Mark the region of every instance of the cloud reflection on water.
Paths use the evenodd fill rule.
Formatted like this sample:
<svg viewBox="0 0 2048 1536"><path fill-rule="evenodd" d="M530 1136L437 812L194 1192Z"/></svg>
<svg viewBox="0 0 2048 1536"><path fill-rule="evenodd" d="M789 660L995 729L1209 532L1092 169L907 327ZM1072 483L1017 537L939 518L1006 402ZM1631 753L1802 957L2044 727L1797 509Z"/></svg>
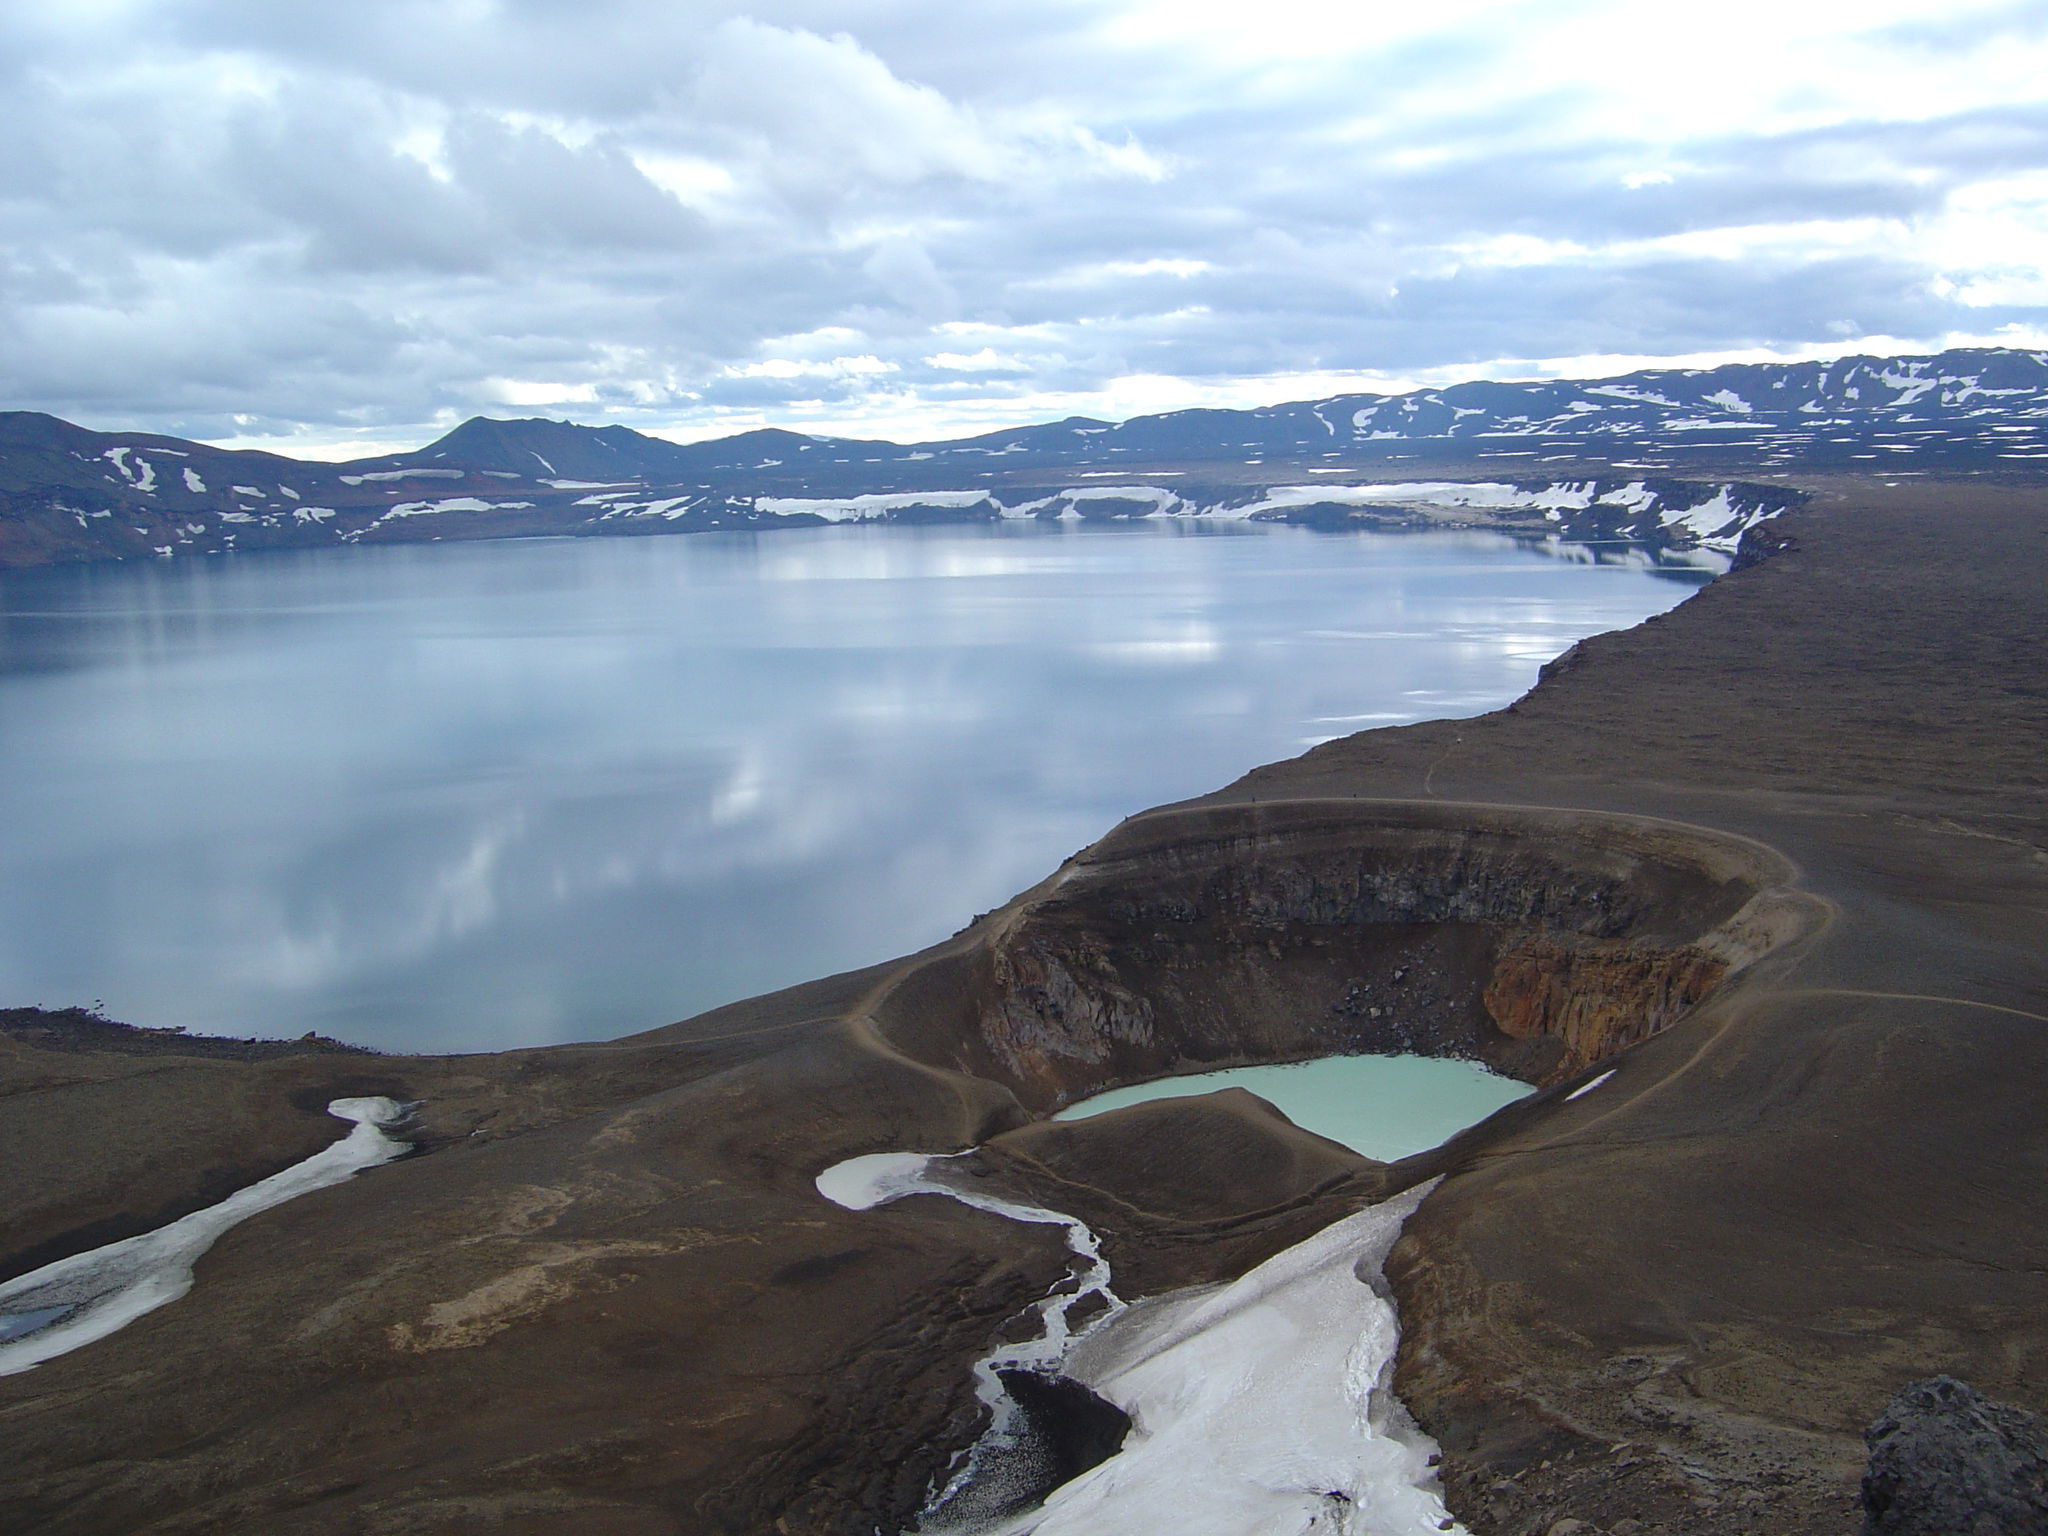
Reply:
<svg viewBox="0 0 2048 1536"><path fill-rule="evenodd" d="M1482 535L1333 536L1282 528L1198 538L1149 528L842 528L633 541L539 541L320 552L0 576L0 1002L62 1004L103 998L117 1018L232 1032L324 1032L390 1048L483 1049L647 1028L716 1003L921 947L1022 888L1132 810L1212 788L1328 729L1495 707L1527 688L1537 663L1580 637L1662 611L1685 589L1636 569L1532 558Z"/></svg>

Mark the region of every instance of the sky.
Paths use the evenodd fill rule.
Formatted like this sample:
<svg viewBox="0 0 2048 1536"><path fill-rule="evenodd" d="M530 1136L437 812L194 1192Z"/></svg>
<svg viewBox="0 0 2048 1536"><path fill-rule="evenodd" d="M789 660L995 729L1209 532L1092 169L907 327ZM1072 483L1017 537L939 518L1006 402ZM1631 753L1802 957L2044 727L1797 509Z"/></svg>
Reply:
<svg viewBox="0 0 2048 1536"><path fill-rule="evenodd" d="M0 407L325 458L420 445L469 415L569 417L691 440L765 425L916 441L1077 414L1105 417L1492 378L1595 376L1652 364L1932 351L1949 344L2048 345L2048 0L1721 0L1710 8L1621 0L771 0L747 6L695 0L7 0L0 33Z"/></svg>

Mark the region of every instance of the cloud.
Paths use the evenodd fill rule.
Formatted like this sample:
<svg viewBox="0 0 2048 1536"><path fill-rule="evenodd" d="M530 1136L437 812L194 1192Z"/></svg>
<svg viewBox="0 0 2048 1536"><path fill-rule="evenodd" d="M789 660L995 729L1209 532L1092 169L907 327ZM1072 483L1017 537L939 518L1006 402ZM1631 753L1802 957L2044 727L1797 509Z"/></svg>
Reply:
<svg viewBox="0 0 2048 1536"><path fill-rule="evenodd" d="M416 440L474 411L538 404L690 437L767 422L928 436L1045 416L1286 398L1475 369L1551 368L1568 359L1853 348L1871 335L1920 346L2048 326L2048 31L2033 4L1733 0L1707 13L1610 0L1459 0L1403 11L1281 0L1250 10L1218 0L770 0L746 7L653 0L362 0L346 8L235 0L18 0L0 15L0 110L13 129L0 180L0 405L216 438Z"/></svg>
<svg viewBox="0 0 2048 1536"><path fill-rule="evenodd" d="M1009 148L986 131L976 116L927 86L901 80L884 62L843 33L828 37L739 17L716 26L699 56L690 105L693 120L742 145L763 179L816 193L869 183L900 186L936 178L998 179L1011 170Z"/></svg>

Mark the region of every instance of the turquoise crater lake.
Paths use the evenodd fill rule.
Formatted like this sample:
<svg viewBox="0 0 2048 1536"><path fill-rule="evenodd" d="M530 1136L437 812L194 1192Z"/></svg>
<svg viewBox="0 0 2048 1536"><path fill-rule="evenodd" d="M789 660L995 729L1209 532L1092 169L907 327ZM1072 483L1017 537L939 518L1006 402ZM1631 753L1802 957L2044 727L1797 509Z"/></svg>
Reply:
<svg viewBox="0 0 2048 1536"><path fill-rule="evenodd" d="M665 538L424 544L0 572L0 1005L92 1003L131 1023L240 1034L325 1033L396 1051L482 1050L626 1034L750 994L918 949L1012 895L1135 810L1214 789L1255 765L1366 727L1493 709L1527 690L1540 664L1588 633L1628 626L1672 606L1709 573L1472 533L1326 534L1293 527L1013 523L954 527L853 526Z"/></svg>
<svg viewBox="0 0 2048 1536"><path fill-rule="evenodd" d="M1068 1107L1053 1118L1069 1121L1137 1104L1239 1087L1263 1097L1296 1125L1380 1161L1394 1161L1435 1146L1533 1091L1527 1084L1494 1074L1476 1062L1415 1056L1335 1056L1296 1064L1243 1067L1171 1078L1103 1092Z"/></svg>

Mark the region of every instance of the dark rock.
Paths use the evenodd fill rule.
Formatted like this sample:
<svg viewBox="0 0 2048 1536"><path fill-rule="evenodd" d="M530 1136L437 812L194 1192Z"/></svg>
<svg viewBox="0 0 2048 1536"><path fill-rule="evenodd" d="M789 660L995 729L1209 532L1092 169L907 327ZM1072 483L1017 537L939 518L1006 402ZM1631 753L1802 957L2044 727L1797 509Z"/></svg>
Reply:
<svg viewBox="0 0 2048 1536"><path fill-rule="evenodd" d="M1030 1420L1047 1457L1047 1470L1054 1488L1104 1462L1120 1450L1131 1427L1129 1415L1077 1382L1065 1377L1007 1369L998 1373L1006 1389Z"/></svg>
<svg viewBox="0 0 2048 1536"><path fill-rule="evenodd" d="M975 1449L964 1476L927 1510L919 1523L943 1530L973 1528L1032 1509L1056 1489L1118 1453L1132 1424L1127 1414L1071 1378L1012 1367L995 1372L1017 1413L1008 1425L994 1429Z"/></svg>
<svg viewBox="0 0 2048 1536"><path fill-rule="evenodd" d="M1991 1401L1965 1383L1939 1375L1904 1387L1864 1434L1872 1456L1862 1485L1866 1536L2040 1536L2048 1531L2048 1425L2036 1414Z"/></svg>

